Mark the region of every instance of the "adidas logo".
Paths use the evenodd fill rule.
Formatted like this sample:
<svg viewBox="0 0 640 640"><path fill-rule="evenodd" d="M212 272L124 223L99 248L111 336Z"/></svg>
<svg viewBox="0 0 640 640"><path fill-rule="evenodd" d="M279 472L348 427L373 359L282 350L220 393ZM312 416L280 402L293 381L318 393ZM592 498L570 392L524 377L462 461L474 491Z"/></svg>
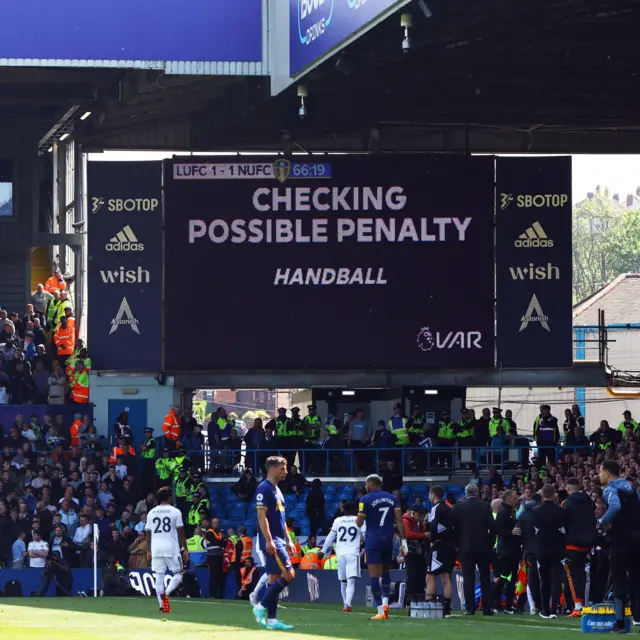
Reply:
<svg viewBox="0 0 640 640"><path fill-rule="evenodd" d="M135 234L129 225L126 225L123 229L114 236L110 240L105 246L107 251L116 252L121 252L144 251L144 243L139 243Z"/></svg>
<svg viewBox="0 0 640 640"><path fill-rule="evenodd" d="M531 227L527 228L525 232L514 242L515 247L520 248L550 248L554 246L554 241L548 238L548 237L541 225L537 220Z"/></svg>

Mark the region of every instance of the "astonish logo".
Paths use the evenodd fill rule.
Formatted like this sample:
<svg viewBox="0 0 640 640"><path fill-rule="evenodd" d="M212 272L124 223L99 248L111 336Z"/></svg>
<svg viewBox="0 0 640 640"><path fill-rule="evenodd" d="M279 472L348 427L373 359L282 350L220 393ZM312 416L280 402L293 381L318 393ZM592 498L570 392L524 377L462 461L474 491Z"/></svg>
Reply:
<svg viewBox="0 0 640 640"><path fill-rule="evenodd" d="M301 43L307 45L321 37L329 26L333 15L334 3L335 0L298 0L298 22L299 38Z"/></svg>

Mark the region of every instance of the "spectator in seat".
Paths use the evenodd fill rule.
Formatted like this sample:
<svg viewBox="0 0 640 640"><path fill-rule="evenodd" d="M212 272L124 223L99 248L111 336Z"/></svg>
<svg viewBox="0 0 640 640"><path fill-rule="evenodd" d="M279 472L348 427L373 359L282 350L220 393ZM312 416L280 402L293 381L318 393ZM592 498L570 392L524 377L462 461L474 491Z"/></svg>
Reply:
<svg viewBox="0 0 640 640"><path fill-rule="evenodd" d="M130 555L129 560L129 569L144 569L149 568L150 564L147 555L148 549L145 531L138 531L136 540L127 548Z"/></svg>
<svg viewBox="0 0 640 640"><path fill-rule="evenodd" d="M204 436L202 433L202 426L198 424L195 424L190 432L185 434L182 439L182 447L189 455L195 468L202 469L204 465L204 454L202 453L204 449Z"/></svg>
<svg viewBox="0 0 640 640"><path fill-rule="evenodd" d="M33 340L34 335L32 329L26 332L23 346L23 350L26 360L31 360L35 357L36 353L36 345Z"/></svg>
<svg viewBox="0 0 640 640"><path fill-rule="evenodd" d="M9 436L5 437L4 444L5 448L9 447L8 448L12 451L16 451L22 449L22 444L24 440L19 431L17 427L13 427L10 429Z"/></svg>
<svg viewBox="0 0 640 640"><path fill-rule="evenodd" d="M44 287L42 284L38 284L35 291L31 295L31 301L33 305L34 311L41 319L45 318L45 315L49 301L53 299L53 295L48 291Z"/></svg>
<svg viewBox="0 0 640 640"><path fill-rule="evenodd" d="M183 410L183 414L181 423L182 429L182 434L183 438L190 435L194 432L195 427L198 426L197 420L193 416L192 409L187 407ZM200 427L202 429L201 424Z"/></svg>
<svg viewBox="0 0 640 640"><path fill-rule="evenodd" d="M245 469L244 473L236 483L231 487L231 491L237 496L239 500L247 502L251 500L255 494L257 486L257 482L253 474L251 469Z"/></svg>
<svg viewBox="0 0 640 640"><path fill-rule="evenodd" d="M386 467L382 471L383 489L387 492L392 493L401 489L402 485L402 476L399 471L398 471L394 460L390 460L386 463Z"/></svg>
<svg viewBox="0 0 640 640"><path fill-rule="evenodd" d="M300 473L294 464L290 468L284 483L284 493L294 493L299 497L306 487L310 484L304 476Z"/></svg>
<svg viewBox="0 0 640 640"><path fill-rule="evenodd" d="M49 404L64 404L67 379L63 372L59 361L57 359L53 364L53 370L48 380L49 392Z"/></svg>
<svg viewBox="0 0 640 640"><path fill-rule="evenodd" d="M33 341L36 346L36 350L40 346L44 347L46 344L46 335L41 322L38 318L34 318L32 331L33 335Z"/></svg>
<svg viewBox="0 0 640 640"><path fill-rule="evenodd" d="M61 517L61 522L65 527L70 537L74 535L79 523L79 519L75 511L71 507L71 501L67 499L64 499L61 504L60 512L58 512Z"/></svg>
<svg viewBox="0 0 640 640"><path fill-rule="evenodd" d="M229 452L227 458L228 462L227 463L234 467L240 462L241 456L242 439L239 437L236 429L232 428L230 431L230 437L222 442L224 450Z"/></svg>
<svg viewBox="0 0 640 640"><path fill-rule="evenodd" d="M24 357L21 351L16 351L10 366L10 371L9 375L10 381L9 389L10 389L11 400L13 404L25 404L31 402L33 394L33 385L30 366L28 362L24 361Z"/></svg>
<svg viewBox="0 0 640 640"><path fill-rule="evenodd" d="M14 343L16 338L13 323L8 319L4 321L2 332L0 334L0 343L6 344L9 342Z"/></svg>
<svg viewBox="0 0 640 640"><path fill-rule="evenodd" d="M20 570L25 568L25 562L28 557L28 553L26 549L25 538L26 540L26 531L21 531L18 537L12 546L12 568L15 570Z"/></svg>

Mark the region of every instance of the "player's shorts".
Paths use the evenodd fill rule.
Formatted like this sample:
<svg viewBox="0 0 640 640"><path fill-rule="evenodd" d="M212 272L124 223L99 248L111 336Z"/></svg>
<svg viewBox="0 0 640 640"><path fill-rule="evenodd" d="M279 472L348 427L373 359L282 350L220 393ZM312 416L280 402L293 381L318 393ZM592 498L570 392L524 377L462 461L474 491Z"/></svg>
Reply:
<svg viewBox="0 0 640 640"><path fill-rule="evenodd" d="M153 572L165 573L170 572L174 574L181 572L183 569L183 564L182 559L179 555L178 557L153 557L151 561L151 568Z"/></svg>
<svg viewBox="0 0 640 640"><path fill-rule="evenodd" d="M337 561L337 569L338 579L342 581L352 578L359 578L361 574L360 567L360 559L359 555L349 554L350 555L338 556Z"/></svg>
<svg viewBox="0 0 640 640"><path fill-rule="evenodd" d="M380 539L376 541L371 541L369 544L365 539L365 545L366 561L368 565L389 565L392 563L393 555L393 539Z"/></svg>
<svg viewBox="0 0 640 640"><path fill-rule="evenodd" d="M452 573L456 558L456 551L453 546L439 545L434 549L430 550L427 560L427 573L430 574L437 575L445 573Z"/></svg>
<svg viewBox="0 0 640 640"><path fill-rule="evenodd" d="M286 547L286 542L282 539L274 539L275 551L275 556L267 553L265 548L263 552L265 557L265 567L268 574L281 574L286 571L291 571L293 567L288 553Z"/></svg>

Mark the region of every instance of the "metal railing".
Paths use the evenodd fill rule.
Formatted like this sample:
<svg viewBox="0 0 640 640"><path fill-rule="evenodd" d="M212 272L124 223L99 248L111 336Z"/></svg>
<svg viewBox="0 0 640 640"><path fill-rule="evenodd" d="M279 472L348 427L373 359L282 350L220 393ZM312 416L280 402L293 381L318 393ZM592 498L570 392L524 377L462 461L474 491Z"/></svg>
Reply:
<svg viewBox="0 0 640 640"><path fill-rule="evenodd" d="M387 449L365 448L330 449L267 449L234 451L224 450L219 451L209 450L197 452L204 460L208 474L214 477L234 477L249 467L255 472L264 469L264 463L268 457L277 455L286 458L290 465L295 464L304 475L325 477L346 476L362 476L388 468L388 463L393 462L395 468L403 477L450 474L456 470L469 469L475 465L480 472L493 467L502 472L514 469L519 465L528 465L534 456L553 463L566 453L591 454L590 446L558 446L542 447L530 446L480 447L466 447L462 446L422 448L416 447L399 447Z"/></svg>

